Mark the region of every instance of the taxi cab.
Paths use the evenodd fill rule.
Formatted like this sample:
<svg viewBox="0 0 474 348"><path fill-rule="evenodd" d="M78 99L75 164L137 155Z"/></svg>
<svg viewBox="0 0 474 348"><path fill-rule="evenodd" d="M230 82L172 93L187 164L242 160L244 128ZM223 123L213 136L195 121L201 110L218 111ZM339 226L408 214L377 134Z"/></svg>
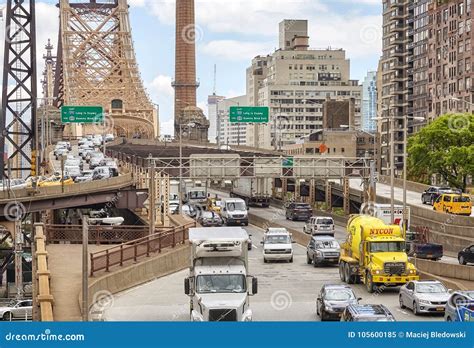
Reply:
<svg viewBox="0 0 474 348"><path fill-rule="evenodd" d="M60 176L52 176L52 177L45 179L47 180L39 181L38 183L38 187L46 187L61 186L64 181L64 185L69 185L74 184L74 183L73 179L67 176L64 176L62 180Z"/></svg>

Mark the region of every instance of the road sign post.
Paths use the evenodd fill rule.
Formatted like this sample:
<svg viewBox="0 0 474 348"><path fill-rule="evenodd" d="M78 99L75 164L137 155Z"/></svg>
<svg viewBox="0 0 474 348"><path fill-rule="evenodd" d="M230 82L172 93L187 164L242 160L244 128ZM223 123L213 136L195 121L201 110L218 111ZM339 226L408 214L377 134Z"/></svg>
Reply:
<svg viewBox="0 0 474 348"><path fill-rule="evenodd" d="M96 124L104 122L104 114L103 107L99 106L61 106L61 121L63 124L68 123L77 123Z"/></svg>
<svg viewBox="0 0 474 348"><path fill-rule="evenodd" d="M269 123L269 107L249 107L231 106L230 109L230 123Z"/></svg>

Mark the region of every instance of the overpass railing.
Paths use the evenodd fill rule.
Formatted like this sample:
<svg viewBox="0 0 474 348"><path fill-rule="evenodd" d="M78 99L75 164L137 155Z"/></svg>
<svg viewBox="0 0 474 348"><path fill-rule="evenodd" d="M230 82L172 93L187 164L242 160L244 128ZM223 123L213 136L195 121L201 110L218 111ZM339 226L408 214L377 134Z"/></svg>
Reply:
<svg viewBox="0 0 474 348"><path fill-rule="evenodd" d="M142 238L149 233L149 226L108 226L100 225L96 226L92 225L88 227L89 231L89 242L92 244L118 244ZM46 225L45 227L48 243L82 243L82 225Z"/></svg>
<svg viewBox="0 0 474 348"><path fill-rule="evenodd" d="M48 255L45 246L46 242L44 232L44 225L40 224L35 224L35 236L36 250L35 254L36 260L36 273L37 295L36 300L40 308L40 321L54 321L53 314L53 297L51 293L50 282L50 272L48 268L47 255Z"/></svg>
<svg viewBox="0 0 474 348"><path fill-rule="evenodd" d="M169 228L149 236L128 242L105 250L90 254L90 275L92 276L97 272L102 270L109 271L111 267L118 265L121 266L127 261L133 260L135 263L140 258L149 256L153 253L159 253L166 248L172 248L184 243L189 238L188 229L196 226L195 221L181 226Z"/></svg>

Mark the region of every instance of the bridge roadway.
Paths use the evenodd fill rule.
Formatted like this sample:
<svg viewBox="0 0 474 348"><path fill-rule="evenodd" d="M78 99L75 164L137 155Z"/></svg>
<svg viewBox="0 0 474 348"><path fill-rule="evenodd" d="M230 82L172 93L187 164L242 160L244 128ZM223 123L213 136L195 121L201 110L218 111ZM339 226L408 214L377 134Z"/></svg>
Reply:
<svg viewBox="0 0 474 348"><path fill-rule="evenodd" d="M434 208L430 205L422 204L421 199L421 192L407 190L407 204L419 207L430 210ZM391 198L391 186L386 184L381 183L377 183L377 195L382 197ZM350 178L350 188L361 190L362 186L362 180L360 179ZM394 192L394 196L396 201L403 202L403 189L401 188L395 187ZM474 217L474 210L473 212L470 217Z"/></svg>
<svg viewBox="0 0 474 348"><path fill-rule="evenodd" d="M249 299L254 313L254 321L310 321L319 320L315 311L315 303L318 292L324 284L340 284L337 266L328 266L315 268L311 265L306 264L306 251L304 247L294 244L294 263L263 263L262 249L259 243L263 237L263 230L253 226L249 226L245 229L251 234L254 246L249 255L250 270L251 274L257 276L259 281L259 293ZM105 312L103 319L109 321L184 321L189 320L189 298L184 294L183 281L188 271L181 271L119 294L115 295ZM363 285L352 285L357 296L362 298L362 303L383 304L387 306L399 321L439 321L443 320L442 316L432 315L414 316L410 310L401 310L398 305L398 288L388 289L380 293L369 294ZM288 222L292 228L298 228L299 223ZM343 232L338 228L338 236ZM252 213L257 213L255 209L251 209Z"/></svg>

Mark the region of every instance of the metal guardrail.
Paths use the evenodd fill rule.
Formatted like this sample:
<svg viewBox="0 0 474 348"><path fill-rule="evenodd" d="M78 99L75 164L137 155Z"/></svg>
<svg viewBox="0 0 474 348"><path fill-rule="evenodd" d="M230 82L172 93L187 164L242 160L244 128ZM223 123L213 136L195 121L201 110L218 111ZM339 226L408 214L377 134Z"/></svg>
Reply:
<svg viewBox="0 0 474 348"><path fill-rule="evenodd" d="M40 224L35 224L35 236L36 250L35 255L37 263L37 283L38 287L37 296L37 302L39 303L40 311L40 317L41 321L54 321L53 312L53 297L51 293L50 282L50 272L48 268L47 257L47 252L45 246L46 242L44 232L44 225Z"/></svg>
<svg viewBox="0 0 474 348"><path fill-rule="evenodd" d="M101 225L97 226L89 226L89 242L92 244L118 244L142 238L148 234L149 230L148 226L106 226ZM46 236L48 243L60 243L64 242L73 243L82 243L82 225L46 225L45 228Z"/></svg>
<svg viewBox="0 0 474 348"><path fill-rule="evenodd" d="M168 228L168 229L146 237L135 240L95 253L90 253L90 275L92 276L97 272L101 270L109 271L111 267L118 265L123 266L124 262L131 260L135 262L140 258L144 256L148 257L153 253L159 253L164 249L169 247L173 248L177 245L182 244L189 238L188 232L190 227L195 227L197 223L193 222L182 226Z"/></svg>
<svg viewBox="0 0 474 348"><path fill-rule="evenodd" d="M95 192L106 191L113 188L126 186L133 183L131 172L117 177L89 182L69 185L64 185L64 194L61 186L37 188L36 189L30 188L11 191L13 192L1 191L0 194L0 200L19 200L38 199L45 197L78 194L83 194L91 192Z"/></svg>

